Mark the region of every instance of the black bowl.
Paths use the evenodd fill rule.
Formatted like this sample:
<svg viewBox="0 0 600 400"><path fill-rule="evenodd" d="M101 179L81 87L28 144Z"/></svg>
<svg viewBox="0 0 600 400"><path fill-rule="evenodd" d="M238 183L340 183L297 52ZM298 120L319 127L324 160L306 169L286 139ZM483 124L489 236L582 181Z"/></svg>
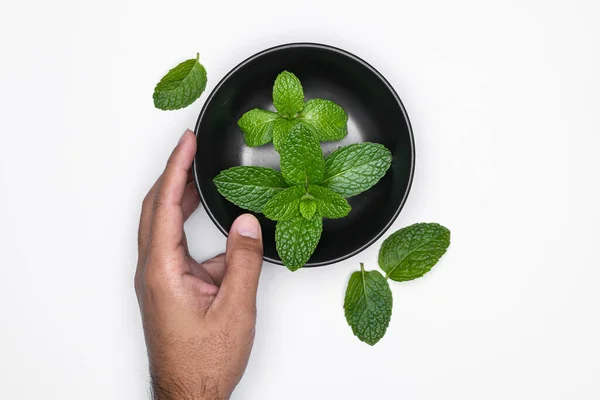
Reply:
<svg viewBox="0 0 600 400"><path fill-rule="evenodd" d="M213 179L221 170L240 165L254 165L279 169L279 157L271 144L256 148L249 148L244 144L243 135L236 123L244 112L256 107L272 110L272 89L275 77L285 69L297 75L303 85L306 99L319 98L331 100L342 106L348 114L348 135L343 141L322 143L324 156L342 145L366 141L380 143L390 149L393 155L392 166L383 179L368 191L348 199L353 209L348 217L335 220L325 220L321 239L307 266L321 266L341 261L362 251L379 238L393 223L404 204L411 186L415 162L415 152L412 131L406 111L398 95L382 75L365 61L341 49L319 44L293 43L268 49L245 60L225 76L209 96L199 116L196 126L198 148L193 167L197 186L208 215L226 236L234 219L245 211L230 203L217 192ZM265 260L281 265L274 241L275 223L258 214L263 230Z"/></svg>

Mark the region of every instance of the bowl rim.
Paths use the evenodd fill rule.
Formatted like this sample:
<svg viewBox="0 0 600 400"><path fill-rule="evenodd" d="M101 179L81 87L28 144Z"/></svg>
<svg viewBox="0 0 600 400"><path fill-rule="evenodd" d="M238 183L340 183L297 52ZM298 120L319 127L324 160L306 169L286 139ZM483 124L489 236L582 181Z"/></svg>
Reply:
<svg viewBox="0 0 600 400"><path fill-rule="evenodd" d="M267 54L290 48L314 48L329 51L343 55L363 65L381 80L394 97L401 110L408 128L411 156L411 163L407 188L394 214L382 229L365 244L345 255L327 261L317 262L309 262L302 268L323 266L338 263L354 256L368 248L386 233L394 223L404 206L411 190L415 171L416 157L414 138L412 126L405 107L397 93L387 79L376 69L370 64L361 58L343 49L329 45L311 42L292 42L271 47L261 51L245 59L226 74L213 89L205 101L197 120L194 132L197 141L201 122L208 106L213 98L223 85L234 74L249 63ZM192 165L194 180L202 204L208 216L220 231L228 238L228 232L220 223L209 208L202 192L196 165L196 158L195 156ZM262 260L278 265L284 265L280 260L264 256Z"/></svg>

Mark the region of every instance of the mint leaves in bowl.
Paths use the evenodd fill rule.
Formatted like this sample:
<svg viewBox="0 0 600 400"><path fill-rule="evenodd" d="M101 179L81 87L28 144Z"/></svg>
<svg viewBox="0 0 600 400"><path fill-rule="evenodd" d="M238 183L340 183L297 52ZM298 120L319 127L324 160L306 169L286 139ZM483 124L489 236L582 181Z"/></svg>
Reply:
<svg viewBox="0 0 600 400"><path fill-rule="evenodd" d="M414 168L414 145L409 121L400 99L386 80L372 67L360 59L342 50L318 44L289 44L261 52L238 65L221 81L207 99L196 126L198 149L194 165L195 177L203 203L209 215L222 232L226 234L235 218L246 210L257 213L263 228L265 260L281 264L282 257L289 269L330 264L352 256L370 245L388 229L402 208L409 191ZM294 250L294 246L313 251L301 253ZM306 242L295 242L301 236Z"/></svg>

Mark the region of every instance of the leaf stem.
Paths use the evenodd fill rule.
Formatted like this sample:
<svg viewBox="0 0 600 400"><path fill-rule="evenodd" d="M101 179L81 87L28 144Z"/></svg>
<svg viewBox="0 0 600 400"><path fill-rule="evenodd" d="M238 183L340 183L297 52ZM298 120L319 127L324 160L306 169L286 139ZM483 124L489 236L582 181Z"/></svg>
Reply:
<svg viewBox="0 0 600 400"><path fill-rule="evenodd" d="M361 274L363 286L363 290L365 295L365 304L369 305L368 304L368 300L367 291L365 274L364 265L362 262L360 262Z"/></svg>
<svg viewBox="0 0 600 400"><path fill-rule="evenodd" d="M198 62L199 60L199 54L197 51L196 61Z"/></svg>

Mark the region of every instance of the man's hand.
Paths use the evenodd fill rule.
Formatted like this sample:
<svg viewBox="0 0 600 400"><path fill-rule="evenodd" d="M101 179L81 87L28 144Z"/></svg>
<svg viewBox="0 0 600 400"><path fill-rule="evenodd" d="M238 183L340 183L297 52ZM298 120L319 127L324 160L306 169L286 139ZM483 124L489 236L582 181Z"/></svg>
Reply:
<svg viewBox="0 0 600 400"><path fill-rule="evenodd" d="M189 256L183 223L197 207L199 199L191 177L190 169L196 150L196 139L189 129L183 135L170 157L165 170L143 201L139 231L139 257L135 280L135 286L142 315L155 400L227 399L243 375L253 343L256 315L256 292L262 264L262 237L259 223L254 216L247 214L238 217L233 224L227 242L226 253L200 264Z"/></svg>

